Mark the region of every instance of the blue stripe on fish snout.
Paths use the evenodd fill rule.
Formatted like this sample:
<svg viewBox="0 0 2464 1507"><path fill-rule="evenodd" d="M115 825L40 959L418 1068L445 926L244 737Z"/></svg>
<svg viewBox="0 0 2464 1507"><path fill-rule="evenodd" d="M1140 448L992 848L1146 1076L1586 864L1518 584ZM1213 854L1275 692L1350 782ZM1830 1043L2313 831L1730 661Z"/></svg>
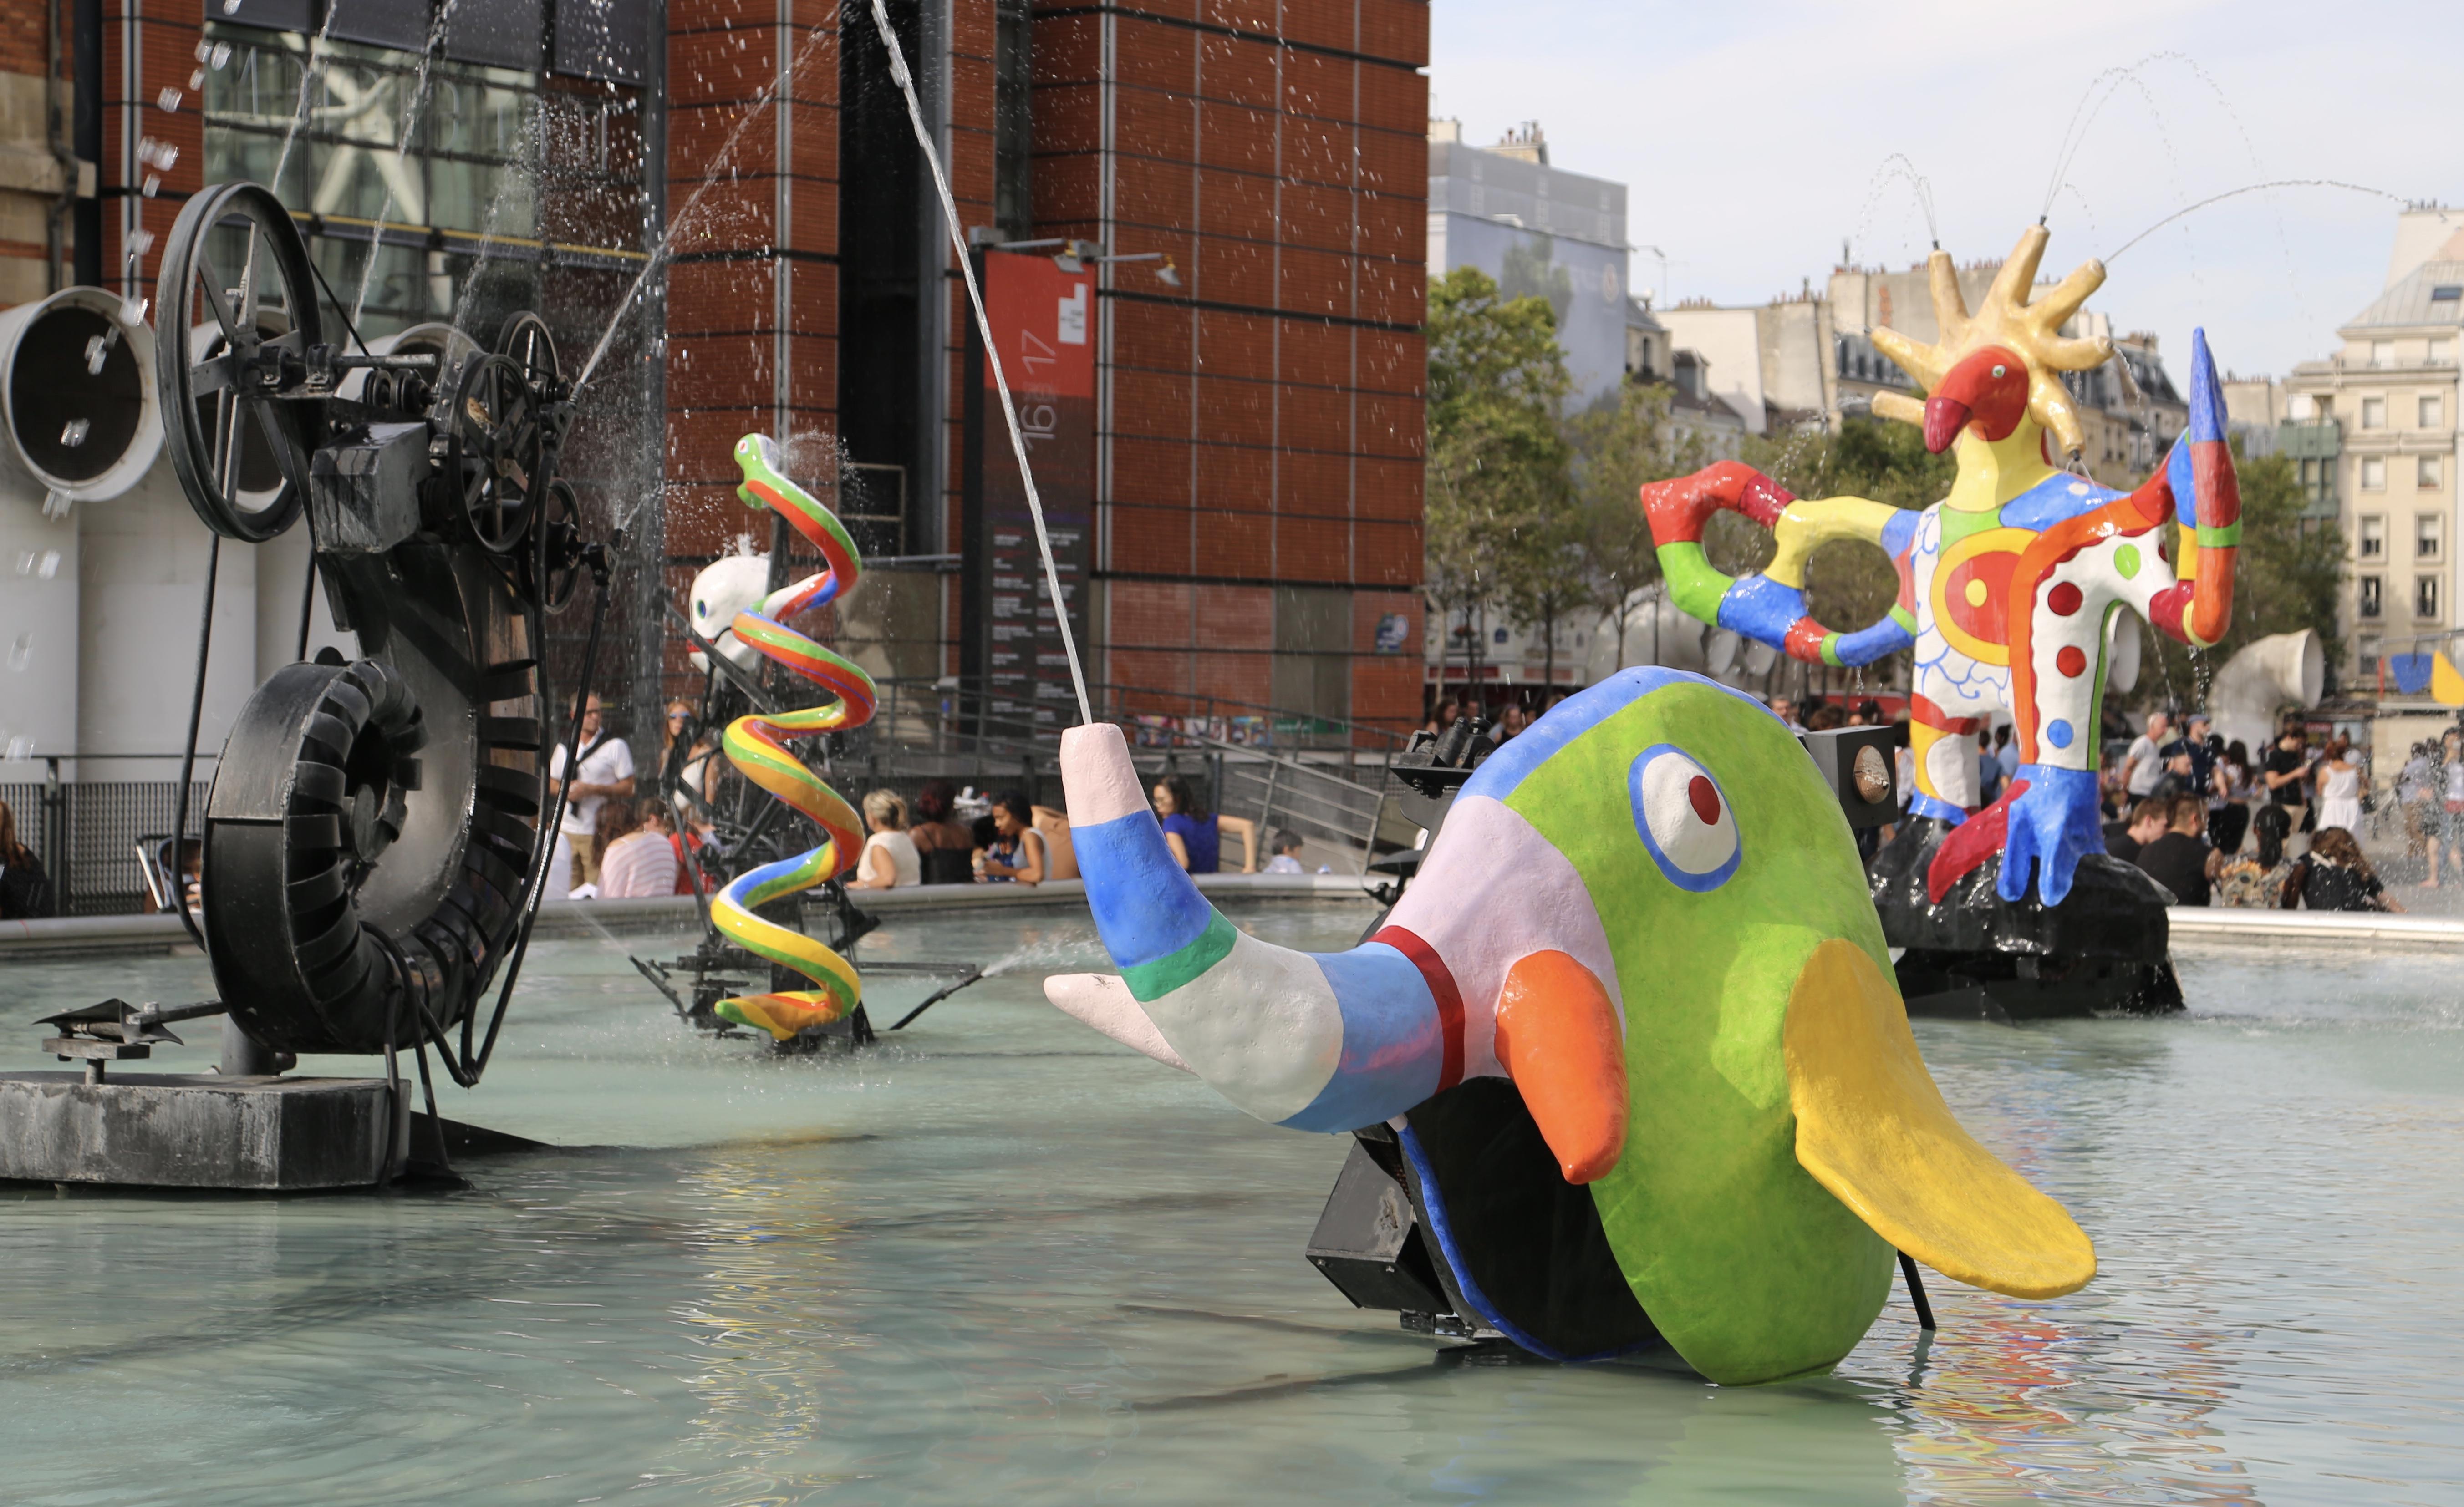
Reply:
<svg viewBox="0 0 2464 1507"><path fill-rule="evenodd" d="M1101 938L1116 965L1129 970L1168 956L1200 938L1214 915L1213 908L1173 859L1157 820L1149 811L1134 811L1104 823L1073 828L1070 837Z"/></svg>
<svg viewBox="0 0 2464 1507"><path fill-rule="evenodd" d="M1439 1089L1444 1042L1437 1005L1419 968L1391 945L1371 942L1340 954L1311 954L1334 994L1344 1026L1341 1057L1332 1076L1308 1106L1279 1124L1301 1130L1338 1132L1386 1120L1425 1101Z"/></svg>

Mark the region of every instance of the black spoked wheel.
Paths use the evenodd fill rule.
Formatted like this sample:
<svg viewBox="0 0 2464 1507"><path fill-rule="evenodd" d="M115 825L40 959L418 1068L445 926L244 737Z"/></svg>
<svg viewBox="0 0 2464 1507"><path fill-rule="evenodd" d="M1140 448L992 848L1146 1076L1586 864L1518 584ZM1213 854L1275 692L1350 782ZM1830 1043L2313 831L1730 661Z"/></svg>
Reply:
<svg viewBox="0 0 2464 1507"><path fill-rule="evenodd" d="M530 543L520 554L520 586L526 597L548 614L561 614L574 598L583 570L580 502L576 489L563 477L550 481Z"/></svg>
<svg viewBox="0 0 2464 1507"><path fill-rule="evenodd" d="M475 541L491 554L511 555L522 541L546 489L545 436L536 390L514 359L493 354L476 358L464 365L449 419L448 480L456 490L460 513Z"/></svg>
<svg viewBox="0 0 2464 1507"><path fill-rule="evenodd" d="M535 392L543 391L561 377L556 348L546 323L535 313L525 311L513 316L499 333L495 353L513 361Z"/></svg>
<svg viewBox="0 0 2464 1507"><path fill-rule="evenodd" d="M240 183L213 188L187 201L166 241L157 289L159 333L155 352L168 452L176 474L202 521L222 536L257 543L280 535L298 516L308 486L309 453L322 437L322 404L277 395L305 376L304 353L321 339L321 325L304 240L277 199L258 185Z"/></svg>

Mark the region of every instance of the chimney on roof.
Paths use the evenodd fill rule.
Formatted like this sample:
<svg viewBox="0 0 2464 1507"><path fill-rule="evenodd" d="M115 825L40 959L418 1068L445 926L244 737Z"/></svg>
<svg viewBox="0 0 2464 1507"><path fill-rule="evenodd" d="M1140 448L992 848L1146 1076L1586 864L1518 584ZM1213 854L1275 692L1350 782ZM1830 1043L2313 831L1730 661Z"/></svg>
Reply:
<svg viewBox="0 0 2464 1507"><path fill-rule="evenodd" d="M1542 165L1550 164L1544 131L1536 120L1528 120L1508 130L1501 141L1489 150L1495 154Z"/></svg>
<svg viewBox="0 0 2464 1507"><path fill-rule="evenodd" d="M1434 142L1460 142L1462 139L1462 125L1459 118L1430 118L1428 121L1428 139Z"/></svg>

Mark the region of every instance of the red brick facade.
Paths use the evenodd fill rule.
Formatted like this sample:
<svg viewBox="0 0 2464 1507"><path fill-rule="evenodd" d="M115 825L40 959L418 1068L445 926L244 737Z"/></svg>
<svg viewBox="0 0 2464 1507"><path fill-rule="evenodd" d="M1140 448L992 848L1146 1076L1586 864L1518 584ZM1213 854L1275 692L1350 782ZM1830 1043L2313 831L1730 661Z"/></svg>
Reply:
<svg viewBox="0 0 2464 1507"><path fill-rule="evenodd" d="M1354 721L1400 725L1418 718L1421 518L1427 7L1425 0L1155 0L1136 7L1037 0L1030 21L1033 234L1096 239L1114 253L1167 252L1180 284L1162 284L1151 263L1106 267L1099 314L1095 678L1270 704L1277 654L1353 655L1348 710ZM732 442L743 432L840 433L841 357L841 26L838 0L668 0L668 209L673 256L665 273L665 537L670 585L680 592L699 562L730 548L754 521L733 495ZM136 0L135 52L123 49L124 6L108 7L104 32L104 184L142 184L130 136L177 152L154 197L105 200L105 280L148 295L165 236L184 196L203 186L202 99L192 88L202 0ZM939 76L946 78L950 182L966 225L994 222L996 8L992 0L950 0ZM942 549L958 547L965 299L947 256ZM1341 613L1316 612L1309 643L1277 637L1277 587L1350 593L1348 641ZM0 62L40 68L40 11L10 12ZM154 237L134 267L124 256L123 213ZM1402 617L1401 652L1375 653L1379 622ZM955 649L958 613L954 580L945 631Z"/></svg>
<svg viewBox="0 0 2464 1507"><path fill-rule="evenodd" d="M1084 235L1119 253L1168 252L1183 281L1173 290L1136 264L1111 268L1103 311L1099 574L1107 579L1109 676L1115 681L1266 703L1270 698L1275 583L1353 588L1353 642L1309 646L1355 653L1350 702L1353 720L1400 724L1419 715L1418 652L1375 656L1375 624L1387 612L1403 614L1412 651L1419 641L1424 262L1427 5L1415 0L1187 1L1127 6L1043 5L1034 14L1034 184L1038 235Z"/></svg>

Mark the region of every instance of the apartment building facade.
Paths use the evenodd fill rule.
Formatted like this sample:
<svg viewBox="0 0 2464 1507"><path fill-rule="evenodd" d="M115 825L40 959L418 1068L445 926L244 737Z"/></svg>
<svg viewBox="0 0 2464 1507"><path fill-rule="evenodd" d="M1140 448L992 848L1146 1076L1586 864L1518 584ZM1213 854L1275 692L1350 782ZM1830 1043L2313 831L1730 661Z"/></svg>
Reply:
<svg viewBox="0 0 2464 1507"><path fill-rule="evenodd" d="M2464 321L2464 213L2434 208L2409 210L2400 226L2396 258L2382 295L2339 329L2340 348L2326 360L2299 364L2284 382L2281 443L2320 512L2332 511L2344 534L2349 570L2341 617L2353 678L2366 682L2382 655L2407 653L2454 632L2458 585L2454 496L2459 440L2457 343Z"/></svg>

